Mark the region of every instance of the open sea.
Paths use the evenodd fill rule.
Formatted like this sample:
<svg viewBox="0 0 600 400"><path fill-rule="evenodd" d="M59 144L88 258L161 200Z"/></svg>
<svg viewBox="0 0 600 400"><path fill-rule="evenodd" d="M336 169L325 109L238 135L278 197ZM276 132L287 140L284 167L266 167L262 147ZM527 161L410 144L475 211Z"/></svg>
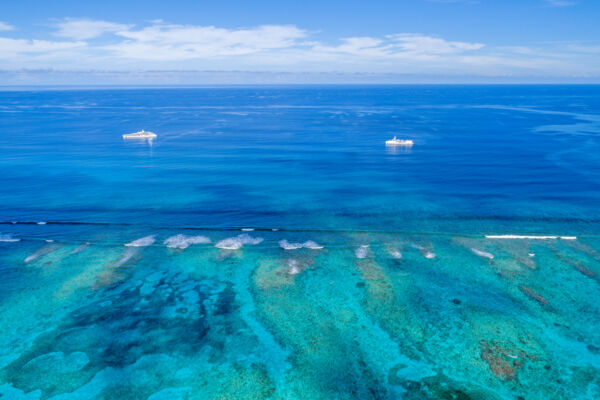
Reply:
<svg viewBox="0 0 600 400"><path fill-rule="evenodd" d="M600 85L412 86L279 86L192 88L36 89L0 90L0 399L55 400L88 399L299 399L590 400L600 398ZM121 135L143 129L158 133L155 140L123 140ZM386 147L384 142L394 136L415 141L412 148Z"/></svg>

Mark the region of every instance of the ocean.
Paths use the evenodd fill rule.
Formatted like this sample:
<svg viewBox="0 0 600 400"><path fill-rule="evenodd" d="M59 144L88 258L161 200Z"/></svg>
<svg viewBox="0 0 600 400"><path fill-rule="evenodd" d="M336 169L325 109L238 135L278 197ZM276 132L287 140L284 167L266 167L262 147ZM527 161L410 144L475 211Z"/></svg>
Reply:
<svg viewBox="0 0 600 400"><path fill-rule="evenodd" d="M341 86L235 86L188 88L26 88L0 89L0 399L21 399L600 399L600 85L453 85ZM154 140L124 140L121 135L143 129L158 133ZM392 136L415 141L411 148L384 145Z"/></svg>

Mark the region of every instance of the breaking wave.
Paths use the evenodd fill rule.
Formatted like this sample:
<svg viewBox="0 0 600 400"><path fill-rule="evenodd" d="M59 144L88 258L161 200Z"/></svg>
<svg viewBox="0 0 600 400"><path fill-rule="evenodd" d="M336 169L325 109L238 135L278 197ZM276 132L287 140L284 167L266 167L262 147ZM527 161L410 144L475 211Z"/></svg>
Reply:
<svg viewBox="0 0 600 400"><path fill-rule="evenodd" d="M164 243L169 248L185 249L193 244L204 244L212 242L209 237L203 236L188 236L181 234L177 234L179 235L172 236L165 240Z"/></svg>
<svg viewBox="0 0 600 400"><path fill-rule="evenodd" d="M315 250L324 248L325 247L311 240L306 241L303 243L292 243L284 239L284 240L279 241L279 244L282 249L287 250L293 250L302 248L306 248Z"/></svg>
<svg viewBox="0 0 600 400"><path fill-rule="evenodd" d="M125 245L125 246L132 247L144 247L152 245L155 241L155 236L157 235L148 235L150 236L143 237L126 244Z"/></svg>
<svg viewBox="0 0 600 400"><path fill-rule="evenodd" d="M263 240L263 238L257 237L253 237L249 235L244 233L239 235L235 237L225 239L220 241L215 244L215 247L228 250L236 250L241 248L245 245L255 245L260 244Z"/></svg>

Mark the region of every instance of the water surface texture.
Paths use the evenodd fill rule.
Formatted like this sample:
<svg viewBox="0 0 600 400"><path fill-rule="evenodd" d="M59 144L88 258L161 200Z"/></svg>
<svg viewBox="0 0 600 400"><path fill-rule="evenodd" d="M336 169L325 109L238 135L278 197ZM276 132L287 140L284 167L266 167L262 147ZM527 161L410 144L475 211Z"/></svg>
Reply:
<svg viewBox="0 0 600 400"><path fill-rule="evenodd" d="M175 89L32 90L0 91L0 400L7 399L493 399L600 399L600 86L309 86L305 87L230 87ZM158 133L155 140L123 140L120 135L144 129ZM384 141L394 136L415 140L412 148L386 148Z"/></svg>

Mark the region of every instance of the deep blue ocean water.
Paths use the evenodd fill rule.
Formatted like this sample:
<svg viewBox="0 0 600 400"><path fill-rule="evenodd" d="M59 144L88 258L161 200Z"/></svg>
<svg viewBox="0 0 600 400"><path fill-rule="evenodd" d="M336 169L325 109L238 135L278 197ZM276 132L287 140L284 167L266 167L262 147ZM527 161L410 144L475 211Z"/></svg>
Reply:
<svg viewBox="0 0 600 400"><path fill-rule="evenodd" d="M158 398L381 399L596 399L600 391L600 86L587 85L432 86L316 86L47 90L0 90L0 399ZM155 140L123 140L121 135L143 129L158 133ZM389 148L383 143L393 136L415 140L412 148ZM514 235L518 238L490 238L485 235Z"/></svg>

